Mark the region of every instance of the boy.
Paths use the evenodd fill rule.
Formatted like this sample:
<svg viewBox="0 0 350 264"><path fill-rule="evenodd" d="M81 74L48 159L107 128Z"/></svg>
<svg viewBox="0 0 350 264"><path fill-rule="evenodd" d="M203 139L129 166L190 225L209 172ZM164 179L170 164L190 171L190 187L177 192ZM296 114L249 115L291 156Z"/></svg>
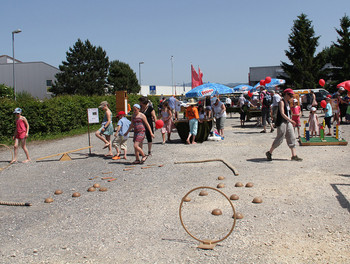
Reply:
<svg viewBox="0 0 350 264"><path fill-rule="evenodd" d="M120 159L121 150L125 151L124 152L124 159L127 159L127 140L129 136L129 132L125 137L124 135L128 130L131 123L125 116L126 116L125 112L124 111L120 111L117 116L119 120L117 124L116 132L114 136L116 137L113 140L112 144L115 148L117 152L117 154L111 159L116 160ZM119 152L119 148L121 149Z"/></svg>
<svg viewBox="0 0 350 264"><path fill-rule="evenodd" d="M330 98L328 96L326 99L327 104L325 110L324 108L325 116L325 124L327 125L328 129L328 134L327 134L328 136L331 135L331 119L333 114L332 113L332 107L330 102Z"/></svg>

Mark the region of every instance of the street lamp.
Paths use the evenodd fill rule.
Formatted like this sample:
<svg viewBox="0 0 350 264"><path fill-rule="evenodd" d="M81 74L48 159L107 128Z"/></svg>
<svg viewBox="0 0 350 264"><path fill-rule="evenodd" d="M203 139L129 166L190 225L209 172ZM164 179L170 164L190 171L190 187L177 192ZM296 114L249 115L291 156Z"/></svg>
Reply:
<svg viewBox="0 0 350 264"><path fill-rule="evenodd" d="M141 82L142 84L141 79L141 64L144 64L144 62L139 62L139 78L140 92L141 95L142 86L141 88Z"/></svg>
<svg viewBox="0 0 350 264"><path fill-rule="evenodd" d="M173 69L173 56L171 56L171 62L172 76L172 95L174 95L174 84Z"/></svg>
<svg viewBox="0 0 350 264"><path fill-rule="evenodd" d="M14 98L16 101L16 96L15 79L15 61L14 44L14 34L20 33L21 31L21 29L17 29L17 30L12 31L12 43L13 59L13 84L14 94Z"/></svg>

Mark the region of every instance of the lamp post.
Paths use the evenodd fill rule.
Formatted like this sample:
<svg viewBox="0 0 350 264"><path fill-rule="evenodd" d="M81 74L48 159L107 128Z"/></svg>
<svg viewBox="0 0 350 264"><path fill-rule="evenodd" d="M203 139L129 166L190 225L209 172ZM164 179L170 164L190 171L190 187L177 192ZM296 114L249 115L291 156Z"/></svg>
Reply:
<svg viewBox="0 0 350 264"><path fill-rule="evenodd" d="M173 69L173 56L171 56L171 63L172 77L172 95L174 95L174 84Z"/></svg>
<svg viewBox="0 0 350 264"><path fill-rule="evenodd" d="M21 29L17 29L17 30L12 31L12 43L13 59L12 57L13 61L13 82L14 96L15 102L16 100L16 95L15 78L15 61L14 44L14 34L20 33L21 31Z"/></svg>
<svg viewBox="0 0 350 264"><path fill-rule="evenodd" d="M141 95L142 86L141 88L141 82L142 84L141 79L141 64L144 64L144 62L139 62L139 78L140 92Z"/></svg>

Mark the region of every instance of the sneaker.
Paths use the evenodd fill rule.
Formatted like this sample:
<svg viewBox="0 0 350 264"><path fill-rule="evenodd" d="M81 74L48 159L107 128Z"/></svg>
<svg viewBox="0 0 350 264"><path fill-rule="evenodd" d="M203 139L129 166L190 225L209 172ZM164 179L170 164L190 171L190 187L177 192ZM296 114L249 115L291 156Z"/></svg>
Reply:
<svg viewBox="0 0 350 264"><path fill-rule="evenodd" d="M268 151L264 154L266 154L267 160L272 161L272 154Z"/></svg>
<svg viewBox="0 0 350 264"><path fill-rule="evenodd" d="M263 130L259 133L266 133L266 130Z"/></svg>
<svg viewBox="0 0 350 264"><path fill-rule="evenodd" d="M303 159L298 157L297 155L293 156L291 158L292 161L302 161Z"/></svg>
<svg viewBox="0 0 350 264"><path fill-rule="evenodd" d="M121 159L120 156L114 155L116 156L112 157L112 160L117 160Z"/></svg>

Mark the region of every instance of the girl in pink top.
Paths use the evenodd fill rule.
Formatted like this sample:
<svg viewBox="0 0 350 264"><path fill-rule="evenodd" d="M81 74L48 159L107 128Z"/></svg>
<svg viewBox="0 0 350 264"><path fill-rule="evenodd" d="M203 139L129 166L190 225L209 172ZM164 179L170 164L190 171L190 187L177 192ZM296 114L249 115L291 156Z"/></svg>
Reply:
<svg viewBox="0 0 350 264"><path fill-rule="evenodd" d="M166 142L166 138L165 134L167 133L167 138L168 142L172 141L170 139L173 123L172 118L172 112L167 102L164 102L162 106L161 115L161 119L163 120L164 124L165 125L161 128L162 138L163 140L162 144L165 144Z"/></svg>
<svg viewBox="0 0 350 264"><path fill-rule="evenodd" d="M17 162L18 154L18 150L19 142L21 142L22 147L26 155L27 159L22 162L26 163L30 161L28 150L26 146L26 140L28 136L29 132L29 125L27 119L23 116L21 115L22 111L22 109L18 108L16 108L13 113L16 114L16 127L15 132L13 138L14 141L15 139L14 150L14 157L12 161L10 162L11 164L15 162Z"/></svg>
<svg viewBox="0 0 350 264"><path fill-rule="evenodd" d="M301 113L301 109L299 105L298 106L298 101L297 99L293 99L293 106L291 108L292 116L292 120L295 121L295 124L293 124L294 130L295 133L295 128L297 128L298 134L299 139L300 137L300 131L301 123L300 119Z"/></svg>
<svg viewBox="0 0 350 264"><path fill-rule="evenodd" d="M316 113L316 108L314 107L312 107L310 113L308 123L309 121L309 126L310 136L314 136L316 137L319 132L319 122L318 117Z"/></svg>

